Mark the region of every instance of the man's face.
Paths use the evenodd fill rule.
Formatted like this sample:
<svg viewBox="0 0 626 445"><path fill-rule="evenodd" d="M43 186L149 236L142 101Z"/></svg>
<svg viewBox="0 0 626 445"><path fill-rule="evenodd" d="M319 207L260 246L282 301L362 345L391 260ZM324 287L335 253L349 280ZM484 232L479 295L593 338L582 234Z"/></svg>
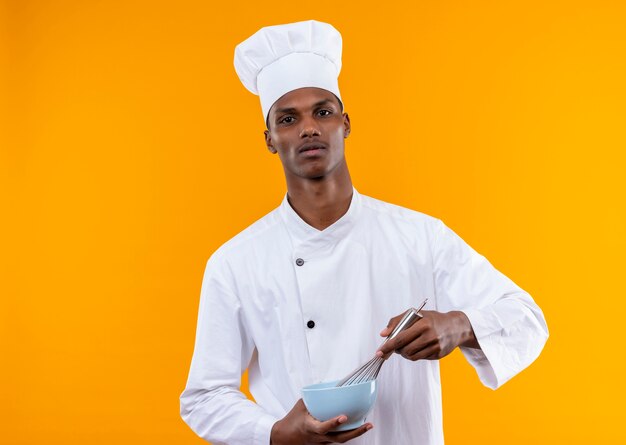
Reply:
<svg viewBox="0 0 626 445"><path fill-rule="evenodd" d="M268 115L269 129L264 132L268 149L273 153L278 153L287 177L296 177L308 179L319 179L333 174L338 166L345 163L344 150L344 140L350 132L350 124L348 114L342 113L339 101L334 94L324 89L308 87L294 90L286 94L274 103Z"/></svg>

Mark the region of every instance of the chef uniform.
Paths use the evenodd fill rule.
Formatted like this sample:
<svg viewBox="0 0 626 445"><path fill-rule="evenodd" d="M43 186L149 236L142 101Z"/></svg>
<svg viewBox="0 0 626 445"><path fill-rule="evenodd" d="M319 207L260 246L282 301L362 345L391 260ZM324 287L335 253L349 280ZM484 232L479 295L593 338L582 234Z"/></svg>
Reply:
<svg viewBox="0 0 626 445"><path fill-rule="evenodd" d="M214 444L269 445L272 425L286 415L301 396L300 389L309 384L339 379L372 357L382 340L378 333L391 318L429 298L425 309L446 312L459 309L467 315L481 349L460 348L484 385L496 389L537 359L549 334L544 316L529 294L496 269L438 218L365 196L353 189L349 210L338 221L321 231L307 224L292 208L285 195L281 205L220 247L207 262L201 291L195 347L187 384L180 398L182 418L199 436ZM322 85L340 98L336 82L340 67L341 37L331 25L310 21L264 28L238 47L237 72L260 93L264 117L279 96L298 87ZM441 385L438 360L409 361L394 353L387 361L379 374L377 400L367 419L375 428L348 443L359 445L443 444ZM253 80L262 72L277 80L286 71L296 75L305 66L305 78L283 84L283 94L269 79ZM248 400L240 390L241 374L249 369L249 388L256 402ZM326 66L318 71L335 75L335 83L324 73L316 80L309 72L317 64ZM297 67L284 60L296 54ZM263 82L270 85L269 97L264 95ZM282 65L276 72L271 70L278 59Z"/></svg>

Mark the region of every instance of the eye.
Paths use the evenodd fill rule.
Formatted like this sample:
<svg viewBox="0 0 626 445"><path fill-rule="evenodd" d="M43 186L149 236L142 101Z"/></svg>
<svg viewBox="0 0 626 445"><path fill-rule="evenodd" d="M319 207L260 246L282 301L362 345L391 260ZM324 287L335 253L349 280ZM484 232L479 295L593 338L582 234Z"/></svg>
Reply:
<svg viewBox="0 0 626 445"><path fill-rule="evenodd" d="M333 113L332 112L332 111L325 109L323 109L318 112L323 116L327 116Z"/></svg>
<svg viewBox="0 0 626 445"><path fill-rule="evenodd" d="M292 116L286 116L284 117L278 121L279 124L286 123L284 124L289 124L293 122L294 121L294 117Z"/></svg>

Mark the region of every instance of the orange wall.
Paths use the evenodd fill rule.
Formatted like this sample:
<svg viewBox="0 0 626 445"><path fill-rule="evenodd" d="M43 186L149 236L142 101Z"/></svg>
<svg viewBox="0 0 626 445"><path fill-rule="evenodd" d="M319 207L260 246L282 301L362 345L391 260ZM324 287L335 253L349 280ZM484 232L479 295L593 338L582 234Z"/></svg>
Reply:
<svg viewBox="0 0 626 445"><path fill-rule="evenodd" d="M626 243L625 176L626 124L626 8L623 1L405 1L374 3L237 2L237 8L205 1L12 1L0 1L0 298L0 442L8 444L203 444L178 417L178 397L184 386L193 347L200 286L206 259L218 246L279 204L286 189L279 160L264 149L259 101L239 83L232 65L234 46L262 26L313 18L334 24L344 36L344 67L339 82L353 128L346 147L354 183L360 192L439 217L534 297L546 313L551 335L543 355L529 369L495 392L481 386L473 370L457 353L443 361L445 435L449 444L626 443L621 402L624 395L623 322L626 306L622 281Z"/></svg>

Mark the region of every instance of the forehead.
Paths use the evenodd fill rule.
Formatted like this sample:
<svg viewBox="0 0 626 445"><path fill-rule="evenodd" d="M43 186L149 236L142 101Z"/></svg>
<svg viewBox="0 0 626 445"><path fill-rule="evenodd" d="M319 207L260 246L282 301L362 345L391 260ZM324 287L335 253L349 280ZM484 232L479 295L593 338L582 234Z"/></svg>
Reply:
<svg viewBox="0 0 626 445"><path fill-rule="evenodd" d="M323 100L327 100L337 105L339 105L338 101L334 94L324 89L312 87L304 87L289 92L279 98L271 107L270 114L279 109L289 108L298 109L306 109Z"/></svg>

